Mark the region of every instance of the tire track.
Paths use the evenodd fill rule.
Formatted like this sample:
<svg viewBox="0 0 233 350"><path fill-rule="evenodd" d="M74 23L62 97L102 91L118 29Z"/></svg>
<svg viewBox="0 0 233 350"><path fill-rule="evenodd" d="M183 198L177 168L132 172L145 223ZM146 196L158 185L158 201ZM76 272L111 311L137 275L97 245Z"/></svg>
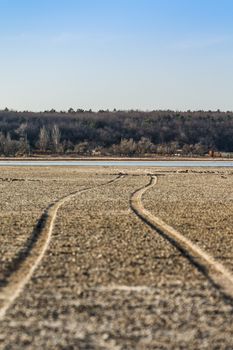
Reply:
<svg viewBox="0 0 233 350"><path fill-rule="evenodd" d="M34 272L40 263L49 245L51 238L58 210L62 206L77 195L92 189L108 185L115 182L125 175L121 173L113 179L101 184L76 191L58 200L53 204L49 205L39 219L36 226L31 235L26 243L26 248L19 252L19 253L9 268L6 281L2 288L0 288L0 320L4 317L7 311L23 290L25 286L30 280Z"/></svg>
<svg viewBox="0 0 233 350"><path fill-rule="evenodd" d="M217 262L214 258L175 229L145 209L142 203L142 197L145 192L157 184L157 176L151 176L150 181L147 185L137 190L131 195L130 202L130 206L134 213L143 221L167 240L185 256L204 276L210 280L215 287L221 290L226 297L233 299L233 276L221 263Z"/></svg>

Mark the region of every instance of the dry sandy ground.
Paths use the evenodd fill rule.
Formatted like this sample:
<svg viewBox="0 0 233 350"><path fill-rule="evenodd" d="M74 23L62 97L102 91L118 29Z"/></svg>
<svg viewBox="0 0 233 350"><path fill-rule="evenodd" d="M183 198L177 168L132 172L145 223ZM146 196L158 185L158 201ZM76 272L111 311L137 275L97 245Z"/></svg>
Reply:
<svg viewBox="0 0 233 350"><path fill-rule="evenodd" d="M4 283L8 270L14 268L14 262L21 252L22 255L30 240L31 234L44 210L52 203L71 192L109 180L111 177L106 175L104 179L101 175L89 174L89 176L80 174L80 171L73 169L66 170L57 168L53 170L46 168L34 169L26 168L0 168L0 220L1 224L0 229L0 244L1 248L0 265L0 285Z"/></svg>
<svg viewBox="0 0 233 350"><path fill-rule="evenodd" d="M143 204L150 212L164 220L225 265L232 272L231 260L233 256L232 246L233 234L232 216L233 202L233 175L231 170L195 170L190 172L159 169L59 168L0 168L1 216L0 248L1 252L1 278L0 293L11 281L11 275L20 270L27 255L20 254L29 243L34 228L45 208L60 198L86 187L94 187L85 192L80 192L59 208L49 245L40 264L19 296L15 299L0 321L0 349L7 349L233 349L233 302L170 243L136 216L130 207L131 196L137 189L147 185L150 180L150 172L158 175L158 183L143 195ZM126 174L121 177L116 176L121 172ZM26 271L22 270L21 276L22 280Z"/></svg>
<svg viewBox="0 0 233 350"><path fill-rule="evenodd" d="M233 246L232 242L233 236L233 172L228 171L212 173L207 171L206 173L192 173L168 174L164 176L160 176L156 186L145 194L144 201L144 206L154 214L177 229L194 242L198 244L218 260L226 265L233 273Z"/></svg>

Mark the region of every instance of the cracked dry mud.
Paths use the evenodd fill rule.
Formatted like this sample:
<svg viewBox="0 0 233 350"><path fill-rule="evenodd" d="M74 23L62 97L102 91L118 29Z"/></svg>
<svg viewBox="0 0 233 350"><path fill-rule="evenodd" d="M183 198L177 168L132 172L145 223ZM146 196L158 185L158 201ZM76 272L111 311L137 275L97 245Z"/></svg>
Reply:
<svg viewBox="0 0 233 350"><path fill-rule="evenodd" d="M32 169L6 168L1 170L1 177L9 180L0 182L1 201L1 259L13 260L28 238L37 220L45 208L52 202L79 189L92 186L93 188L72 198L59 209L49 245L40 264L20 295L12 304L0 323L0 349L233 349L233 301L227 298L174 247L135 215L130 208L130 197L133 192L147 184L149 180L147 173L161 174L157 185L143 195L143 205L155 215L160 217L203 248L231 270L232 248L232 185L233 177L230 171L221 170L205 173L199 171L186 173L154 168L143 170L102 168L98 169L62 168L46 169L42 168ZM109 184L120 172L128 174ZM3 278L9 265L2 263ZM25 181L10 181L9 178L20 179Z"/></svg>

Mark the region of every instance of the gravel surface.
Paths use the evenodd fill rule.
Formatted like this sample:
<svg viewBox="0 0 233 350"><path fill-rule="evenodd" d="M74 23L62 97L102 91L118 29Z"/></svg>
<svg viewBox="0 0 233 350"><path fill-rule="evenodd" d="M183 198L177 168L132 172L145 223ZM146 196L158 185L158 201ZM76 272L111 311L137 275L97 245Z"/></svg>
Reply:
<svg viewBox="0 0 233 350"><path fill-rule="evenodd" d="M7 349L233 349L233 305L231 301L224 298L196 268L169 243L142 222L129 208L130 195L138 188L146 185L149 180L147 172L159 172L152 169L129 171L129 175L110 184L92 189L87 192L79 194L59 210L51 242L42 262L23 292L0 323L0 349ZM167 170L159 179L158 185L144 195L144 203L146 207L180 230L179 219L183 220L179 207L185 206L188 213L186 222L191 224L195 215L196 192L205 197L205 203L215 209L222 196L214 194L219 186L212 186L211 196L205 193L210 190L209 183L216 181L218 176L195 173L184 173L174 174ZM86 170L70 174L70 178L78 185L84 178L98 184L114 177L107 175L110 169ZM196 182L203 185L201 189L189 195L188 189L183 190L186 181L196 189ZM59 170L62 181L66 182L66 175L69 179L68 171L62 175L63 170ZM232 177L224 173L230 185ZM172 189L178 184L176 194L172 194ZM48 182L47 190L55 191ZM230 229L231 221L224 226ZM54 176L52 168L49 181ZM117 169L112 169L111 174L117 173ZM203 226L203 236L207 232ZM198 241L204 249L211 246L204 246ZM193 201L193 206L186 205Z"/></svg>

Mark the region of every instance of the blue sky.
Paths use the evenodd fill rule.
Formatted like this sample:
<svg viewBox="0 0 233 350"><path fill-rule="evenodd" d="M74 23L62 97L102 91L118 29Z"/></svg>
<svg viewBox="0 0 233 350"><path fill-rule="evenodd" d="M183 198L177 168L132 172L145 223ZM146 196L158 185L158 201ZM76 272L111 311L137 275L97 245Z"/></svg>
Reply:
<svg viewBox="0 0 233 350"><path fill-rule="evenodd" d="M0 108L6 107L21 110L41 110L54 108L58 110L65 110L71 107L75 108L110 109L166 109L185 110L212 109L233 110L233 0L227 0L8 0L0 0Z"/></svg>

